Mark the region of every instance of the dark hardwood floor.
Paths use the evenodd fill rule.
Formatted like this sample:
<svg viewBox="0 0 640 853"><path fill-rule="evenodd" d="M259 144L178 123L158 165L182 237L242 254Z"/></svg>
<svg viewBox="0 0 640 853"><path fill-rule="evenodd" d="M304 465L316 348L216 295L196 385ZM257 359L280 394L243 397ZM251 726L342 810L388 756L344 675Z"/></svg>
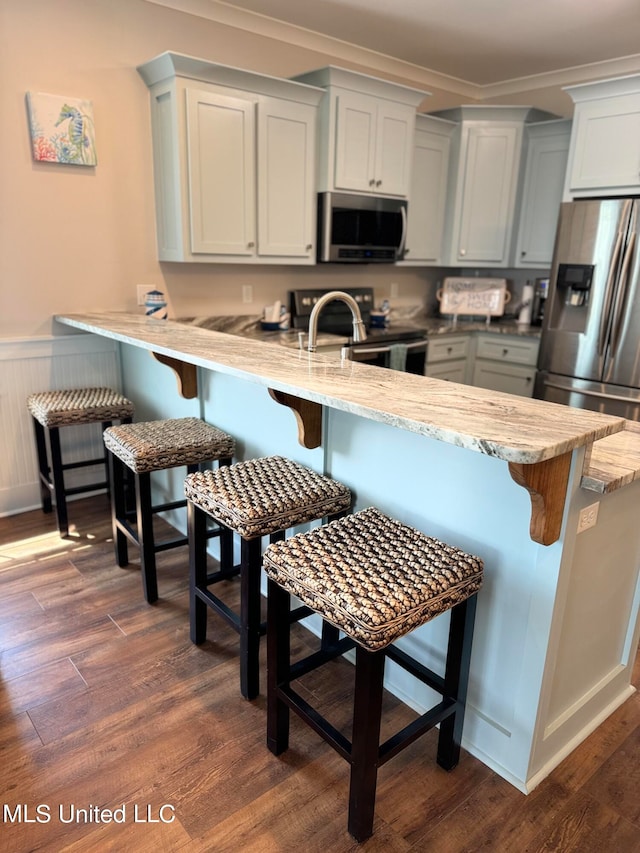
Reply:
<svg viewBox="0 0 640 853"><path fill-rule="evenodd" d="M154 607L143 602L137 557L126 570L114 564L106 497L98 496L71 504L72 537L60 540L52 518L37 511L0 520L0 780L3 820L0 826L0 851L261 851L420 851L455 853L462 851L598 851L640 851L640 696L636 693L531 794L524 796L466 752L455 772L447 774L435 765L436 734L431 732L380 770L374 838L359 846L346 833L348 766L308 728L293 717L290 750L278 759L265 749L265 696L249 704L239 696L235 633L210 616L208 642L197 648L189 641L186 548L158 555L160 600ZM347 726L352 666L339 661L309 679L304 689L322 696L338 725ZM408 717L410 712L389 695L385 700L385 729ZM297 626L296 644L308 645L309 634ZM235 599L237 584L228 583L229 600ZM640 666L636 662L635 685L640 681Z"/></svg>

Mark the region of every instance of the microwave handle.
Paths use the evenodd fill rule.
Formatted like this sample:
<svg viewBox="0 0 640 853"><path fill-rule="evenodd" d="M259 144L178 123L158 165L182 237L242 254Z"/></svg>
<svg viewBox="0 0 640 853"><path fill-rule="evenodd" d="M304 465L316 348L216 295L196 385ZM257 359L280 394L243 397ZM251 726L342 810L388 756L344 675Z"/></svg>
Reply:
<svg viewBox="0 0 640 853"><path fill-rule="evenodd" d="M402 234L397 256L399 260L404 257L405 253L405 247L407 232L407 211L406 206L402 205L401 204L400 211L402 219Z"/></svg>

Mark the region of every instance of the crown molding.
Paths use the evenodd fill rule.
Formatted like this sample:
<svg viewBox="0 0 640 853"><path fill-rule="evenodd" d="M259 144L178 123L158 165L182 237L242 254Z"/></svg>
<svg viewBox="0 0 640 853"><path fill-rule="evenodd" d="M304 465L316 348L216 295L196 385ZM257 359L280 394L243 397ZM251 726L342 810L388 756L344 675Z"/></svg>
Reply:
<svg viewBox="0 0 640 853"><path fill-rule="evenodd" d="M421 87L442 89L475 100L481 97L481 87L387 55L252 12L236 8L218 0L144 0L148 3L161 6L210 20L228 26L333 57L340 60L370 68L377 72L411 81Z"/></svg>
<svg viewBox="0 0 640 853"><path fill-rule="evenodd" d="M213 21L231 27L334 57L340 60L370 68L376 72L410 81L421 87L440 89L474 101L482 101L546 88L559 87L611 77L640 72L640 54L513 79L491 84L480 85L457 78L356 45L250 11L231 6L221 0L145 0L145 2Z"/></svg>

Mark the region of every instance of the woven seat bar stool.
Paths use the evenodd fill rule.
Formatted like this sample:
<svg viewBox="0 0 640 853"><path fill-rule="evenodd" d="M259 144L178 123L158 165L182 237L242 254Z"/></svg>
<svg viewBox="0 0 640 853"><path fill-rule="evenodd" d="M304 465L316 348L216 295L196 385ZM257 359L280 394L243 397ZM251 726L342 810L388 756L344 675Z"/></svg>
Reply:
<svg viewBox="0 0 640 853"><path fill-rule="evenodd" d="M195 417L133 423L109 428L103 434L105 446L108 452L112 481L112 523L116 563L122 567L128 565L128 541L139 547L144 598L149 604L158 600L156 553L188 544L188 537L183 536L159 542L154 537L153 514L186 506L185 498L160 504L152 504L151 473L185 465L189 473L195 472L201 465L215 461L221 466L230 466L235 449L235 440L231 436ZM219 536L228 554L232 545L231 538L224 528L207 531L207 537ZM134 474L135 512L127 492L127 468Z"/></svg>
<svg viewBox="0 0 640 853"><path fill-rule="evenodd" d="M262 537L268 536L272 543L284 538L286 530L297 525L326 518L336 518L349 511L351 502L350 490L342 484L283 457L271 456L237 463L227 468L190 474L185 480L185 491L188 501L188 524L190 548L190 612L191 640L198 645L206 640L208 606L221 617L240 635L240 691L245 698L252 699L259 694L259 643L267 625L261 621L261 602L260 583L262 564ZM223 570L215 576L207 575L204 530L208 516L240 536L241 543L240 578L240 612L235 612L209 589L209 585L230 576ZM323 630L324 645L331 646L338 640L338 631L327 625ZM310 614L311 610L305 607L288 614L286 619L299 619Z"/></svg>
<svg viewBox="0 0 640 853"><path fill-rule="evenodd" d="M52 497L55 504L57 526L61 537L67 537L69 532L67 502L68 496L105 489L109 490L108 464L106 451L101 457L72 462L63 462L59 430L64 427L100 423L104 430L115 422L130 423L134 412L134 404L121 394L108 388L92 387L40 392L28 395L27 406L33 421L38 462L42 510L46 513L52 513ZM66 487L64 472L98 464L102 466L104 480L80 486Z"/></svg>
<svg viewBox="0 0 640 853"><path fill-rule="evenodd" d="M267 643L267 746L276 756L287 749L291 708L351 764L348 829L355 840L362 841L372 835L378 767L439 723L437 763L448 771L458 763L465 707L477 593L483 578L483 561L384 515L375 508L369 508L267 548L263 562L268 579ZM291 687L293 681L355 646L356 667L351 742ZM439 702L385 742L379 744L385 658L389 658L442 696ZM335 648L319 652L290 664L290 626L286 617L291 593L345 634ZM450 611L449 639L444 675L435 673L392 644L406 634L445 611Z"/></svg>

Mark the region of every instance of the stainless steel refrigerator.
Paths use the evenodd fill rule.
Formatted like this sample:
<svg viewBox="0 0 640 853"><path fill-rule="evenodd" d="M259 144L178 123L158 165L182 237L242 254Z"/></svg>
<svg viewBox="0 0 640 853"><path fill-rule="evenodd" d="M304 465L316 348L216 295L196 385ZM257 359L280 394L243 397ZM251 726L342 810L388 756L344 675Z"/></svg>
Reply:
<svg viewBox="0 0 640 853"><path fill-rule="evenodd" d="M632 198L581 200L562 204L561 208L548 293L545 307L534 397L538 398L640 420L640 254L638 244L639 200Z"/></svg>

